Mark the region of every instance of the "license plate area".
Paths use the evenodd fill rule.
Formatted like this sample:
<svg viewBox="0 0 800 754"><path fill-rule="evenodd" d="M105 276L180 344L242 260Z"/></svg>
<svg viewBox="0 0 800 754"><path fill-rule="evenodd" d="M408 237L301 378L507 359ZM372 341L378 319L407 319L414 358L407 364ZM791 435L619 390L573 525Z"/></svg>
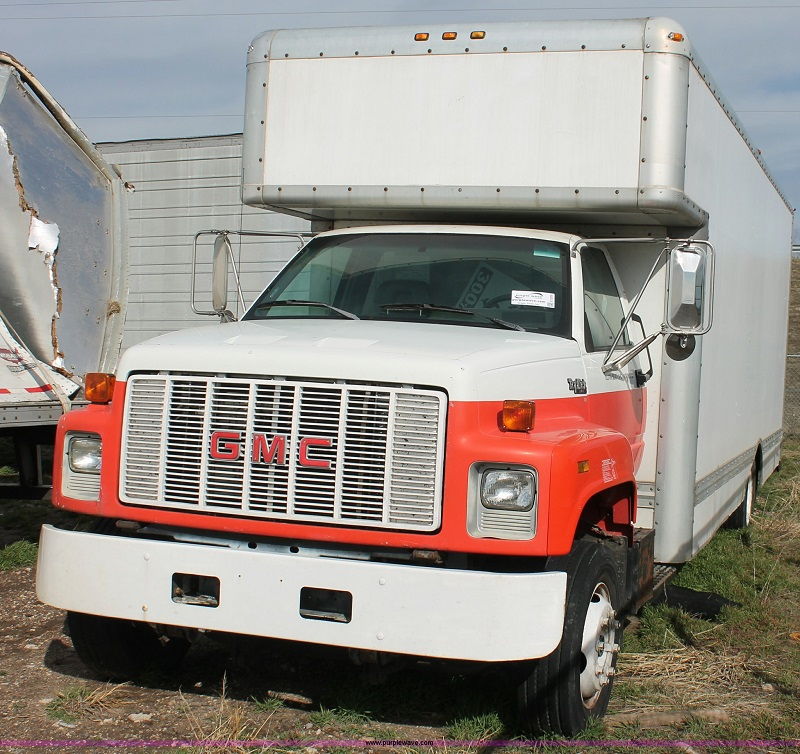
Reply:
<svg viewBox="0 0 800 754"><path fill-rule="evenodd" d="M304 619L349 623L352 618L352 596L350 592L310 587L301 587L299 613Z"/></svg>
<svg viewBox="0 0 800 754"><path fill-rule="evenodd" d="M220 578L205 575L182 573L173 573L171 596L173 602L190 605L214 608L218 607L220 602Z"/></svg>

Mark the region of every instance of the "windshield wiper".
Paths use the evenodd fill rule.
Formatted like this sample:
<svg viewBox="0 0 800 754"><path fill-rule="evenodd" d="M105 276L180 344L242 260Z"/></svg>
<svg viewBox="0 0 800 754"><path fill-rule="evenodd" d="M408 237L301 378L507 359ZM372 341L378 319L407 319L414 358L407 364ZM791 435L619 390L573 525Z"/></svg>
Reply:
<svg viewBox="0 0 800 754"><path fill-rule="evenodd" d="M400 311L406 310L437 311L460 313L481 317L484 319L504 328L526 332L525 328L517 324L500 319L481 314L472 310L456 307L441 305L437 305L426 303L397 303L393 304L384 304L380 307L387 311L395 310Z"/></svg>
<svg viewBox="0 0 800 754"><path fill-rule="evenodd" d="M318 306L329 310L335 312L345 318L356 320L361 319L357 315L323 302L302 300L275 300L277 301L265 302L256 306L255 311L266 309L276 306Z"/></svg>

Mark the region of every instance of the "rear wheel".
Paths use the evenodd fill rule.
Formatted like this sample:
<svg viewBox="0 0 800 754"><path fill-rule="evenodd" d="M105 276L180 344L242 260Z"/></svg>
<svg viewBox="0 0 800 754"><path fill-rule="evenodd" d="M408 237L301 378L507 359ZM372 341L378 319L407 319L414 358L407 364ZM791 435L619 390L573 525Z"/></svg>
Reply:
<svg viewBox="0 0 800 754"><path fill-rule="evenodd" d="M520 711L532 729L538 732L552 732L572 736L584 729L591 718L603 716L608 705L622 634L621 624L618 619L622 589L612 557L607 546L599 542L578 549L568 567L568 592L564 629L560 646L550 655L532 664L530 673L520 685L518 695Z"/></svg>
<svg viewBox="0 0 800 754"><path fill-rule="evenodd" d="M757 490L758 471L756 463L754 463L747 481L744 494L740 504L725 523L725 528L740 529L748 527L751 521L753 505L755 501Z"/></svg>
<svg viewBox="0 0 800 754"><path fill-rule="evenodd" d="M159 633L148 624L139 622L72 612L67 613L67 624L73 645L79 657L92 672L103 679L121 681L135 678L149 671L173 672L179 667L190 645L187 639L178 637L172 638Z"/></svg>

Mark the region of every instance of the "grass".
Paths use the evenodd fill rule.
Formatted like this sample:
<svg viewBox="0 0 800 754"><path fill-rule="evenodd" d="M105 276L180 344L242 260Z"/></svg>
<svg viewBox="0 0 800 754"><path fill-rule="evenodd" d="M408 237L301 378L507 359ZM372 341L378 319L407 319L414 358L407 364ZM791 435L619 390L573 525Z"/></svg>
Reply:
<svg viewBox="0 0 800 754"><path fill-rule="evenodd" d="M55 699L49 702L45 709L48 716L52 719L67 723L73 723L82 718L104 714L113 706L127 703L124 692L128 688L128 684L105 684L97 688L93 689L83 685L75 684L67 687L58 693Z"/></svg>
<svg viewBox="0 0 800 754"><path fill-rule="evenodd" d="M497 712L488 712L454 719L446 726L445 733L447 738L457 741L486 741L497 738L503 731L505 727Z"/></svg>
<svg viewBox="0 0 800 754"><path fill-rule="evenodd" d="M215 708L210 716L204 716L192 708L187 699L183 697L186 717L192 738L198 741L198 745L180 749L188 754L206 754L224 752L232 754L250 754L264 750L263 747L248 746L241 743L271 737L276 737L271 727L271 722L276 710L267 710L236 700L229 699L227 693L227 676L223 676L219 697ZM266 713L265 718L257 713Z"/></svg>
<svg viewBox="0 0 800 754"><path fill-rule="evenodd" d="M19 540L8 545L0 550L0 571L8 571L20 568L32 566L36 563L38 548L36 544L27 540Z"/></svg>
<svg viewBox="0 0 800 754"><path fill-rule="evenodd" d="M705 620L664 604L644 607L638 632L627 637L620 659L620 675L615 689L614 712L623 713L670 709L689 711L717 710L721 713L707 720L687 715L685 721L667 726L667 734L715 738L769 738L800 737L800 652L790 636L800 628L800 487L800 440L789 437L784 444L782 469L761 489L749 530L721 530L704 550L680 571L675 585L718 594L739 604L725 607L717 621ZM639 734L642 726L635 725L626 733Z"/></svg>
<svg viewBox="0 0 800 754"><path fill-rule="evenodd" d="M251 697L251 703L256 710L262 713L270 713L283 708L284 704L283 699L268 695L261 699L255 697Z"/></svg>

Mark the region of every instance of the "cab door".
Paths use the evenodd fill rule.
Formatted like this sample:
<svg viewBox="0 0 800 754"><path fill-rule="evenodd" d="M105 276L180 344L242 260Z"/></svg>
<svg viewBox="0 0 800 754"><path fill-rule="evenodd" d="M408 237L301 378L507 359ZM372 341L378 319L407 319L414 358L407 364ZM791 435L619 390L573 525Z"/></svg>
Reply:
<svg viewBox="0 0 800 754"><path fill-rule="evenodd" d="M621 369L604 373L602 367L621 325L628 306L615 270L605 250L598 246L580 245L574 263L573 273L575 281L581 280L581 293L575 297L575 336L581 349L586 375L585 389L588 397L589 417L593 423L616 430L627 437L631 445L635 469L640 459L645 417L645 401L641 363L649 358L646 351ZM623 332L614 350L618 354L631 345L631 338L628 332Z"/></svg>

